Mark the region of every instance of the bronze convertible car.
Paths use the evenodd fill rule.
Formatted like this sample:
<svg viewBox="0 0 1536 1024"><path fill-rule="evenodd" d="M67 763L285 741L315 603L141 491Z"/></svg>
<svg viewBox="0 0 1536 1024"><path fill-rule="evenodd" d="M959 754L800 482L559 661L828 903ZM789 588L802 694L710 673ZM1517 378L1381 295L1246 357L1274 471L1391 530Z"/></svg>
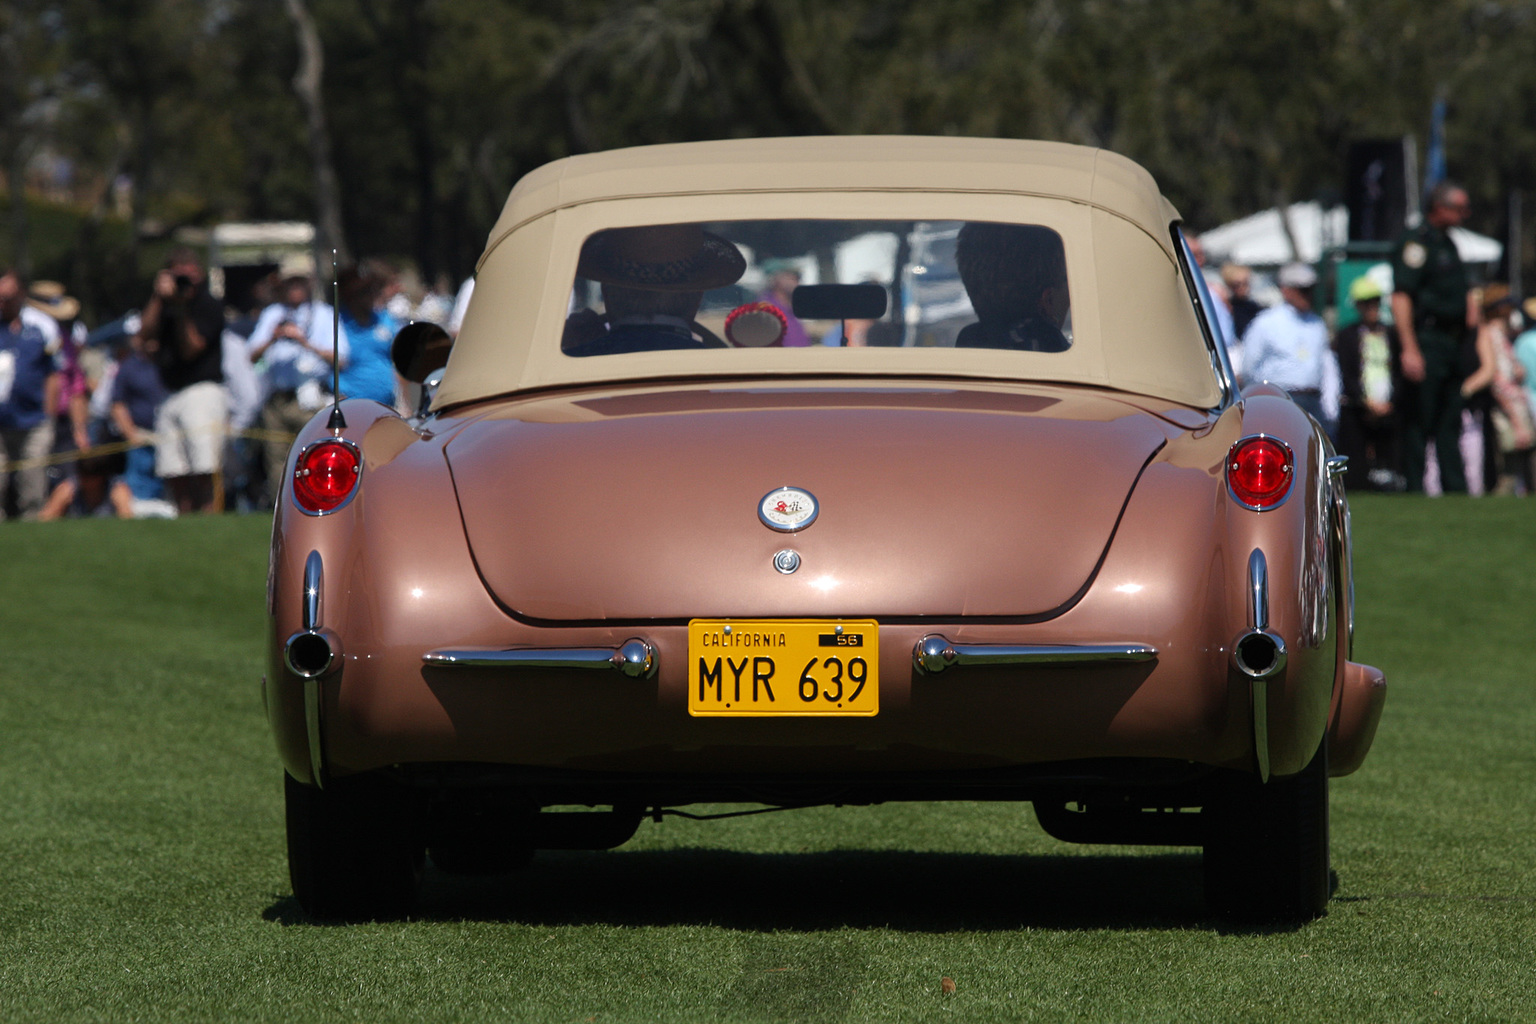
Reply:
<svg viewBox="0 0 1536 1024"><path fill-rule="evenodd" d="M1044 830L1066 841L1203 846L1208 904L1228 918L1298 922L1322 914L1329 896L1328 780L1360 767L1386 695L1381 672L1350 660L1352 601L1349 514L1329 440L1283 392L1261 383L1238 392L1175 212L1143 169L1111 152L1028 141L880 137L753 140L651 147L557 160L514 188L478 266L476 291L456 345L415 324L396 341L397 366L426 387L418 416L355 400L318 415L296 442L276 517L268 590L270 640L264 699L286 775L288 846L295 897L313 915L364 919L408 910L427 854L444 871L499 870L540 849L616 847L651 813L703 801L795 806L910 800L1031 800Z"/></svg>

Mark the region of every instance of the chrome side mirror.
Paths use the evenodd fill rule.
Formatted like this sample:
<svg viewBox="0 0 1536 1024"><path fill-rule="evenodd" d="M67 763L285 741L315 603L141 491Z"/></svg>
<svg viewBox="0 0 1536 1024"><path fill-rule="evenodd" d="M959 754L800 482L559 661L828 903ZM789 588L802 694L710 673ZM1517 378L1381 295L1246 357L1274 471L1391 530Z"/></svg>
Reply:
<svg viewBox="0 0 1536 1024"><path fill-rule="evenodd" d="M446 364L454 341L440 325L425 321L414 321L401 328L391 344L391 361L398 372L405 380L422 385L431 374L442 369Z"/></svg>
<svg viewBox="0 0 1536 1024"><path fill-rule="evenodd" d="M399 330L391 345L391 360L398 374L410 383L421 385L416 412L417 416L425 416L429 410L453 345L453 339L440 325L426 321L413 321Z"/></svg>

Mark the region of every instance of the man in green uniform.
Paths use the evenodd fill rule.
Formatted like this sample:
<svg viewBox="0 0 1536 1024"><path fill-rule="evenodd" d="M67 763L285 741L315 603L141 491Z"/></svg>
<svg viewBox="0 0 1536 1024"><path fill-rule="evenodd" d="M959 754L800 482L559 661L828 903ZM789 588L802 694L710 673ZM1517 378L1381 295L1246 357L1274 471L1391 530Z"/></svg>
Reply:
<svg viewBox="0 0 1536 1024"><path fill-rule="evenodd" d="M1423 224L1405 233L1396 244L1393 260L1394 284L1391 306L1401 342L1401 364L1405 381L1403 402L1405 471L1408 491L1422 491L1426 440L1434 439L1442 489L1448 493L1466 491L1466 481L1458 444L1462 407L1459 351L1464 334L1478 324L1478 308L1464 266L1447 230L1462 223L1470 209L1466 191L1445 181L1431 191Z"/></svg>

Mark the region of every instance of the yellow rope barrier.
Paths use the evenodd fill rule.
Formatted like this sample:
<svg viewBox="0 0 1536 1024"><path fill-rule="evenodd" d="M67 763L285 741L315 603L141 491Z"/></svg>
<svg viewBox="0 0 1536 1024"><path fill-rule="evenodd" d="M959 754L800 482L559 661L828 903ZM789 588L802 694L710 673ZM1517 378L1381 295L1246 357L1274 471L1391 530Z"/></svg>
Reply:
<svg viewBox="0 0 1536 1024"><path fill-rule="evenodd" d="M137 447L152 447L155 443L153 437L146 434L147 439L136 444L126 441L112 442L87 448L55 453L39 458L7 462L6 472L16 472L29 469L60 465L85 459L118 454ZM228 436L268 442L277 442L291 445L297 436L293 433L256 428L249 428L235 432L223 432Z"/></svg>

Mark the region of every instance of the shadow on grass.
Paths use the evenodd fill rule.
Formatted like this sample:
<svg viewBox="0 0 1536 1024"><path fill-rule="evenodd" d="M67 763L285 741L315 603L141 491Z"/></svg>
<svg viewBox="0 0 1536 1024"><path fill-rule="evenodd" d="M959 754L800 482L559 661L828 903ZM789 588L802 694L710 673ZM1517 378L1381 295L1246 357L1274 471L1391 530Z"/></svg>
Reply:
<svg viewBox="0 0 1536 1024"><path fill-rule="evenodd" d="M1009 931L1025 928L1068 930L1108 928L1227 929L1205 913L1199 853L1062 856L1023 856L854 850L793 854L766 854L691 848L658 851L540 854L529 869L501 875L474 877L448 875L429 864L414 919L502 921L534 925L709 926L748 931L819 931L843 927L891 928L914 932ZM284 925L313 923L290 896L274 903L262 916Z"/></svg>

